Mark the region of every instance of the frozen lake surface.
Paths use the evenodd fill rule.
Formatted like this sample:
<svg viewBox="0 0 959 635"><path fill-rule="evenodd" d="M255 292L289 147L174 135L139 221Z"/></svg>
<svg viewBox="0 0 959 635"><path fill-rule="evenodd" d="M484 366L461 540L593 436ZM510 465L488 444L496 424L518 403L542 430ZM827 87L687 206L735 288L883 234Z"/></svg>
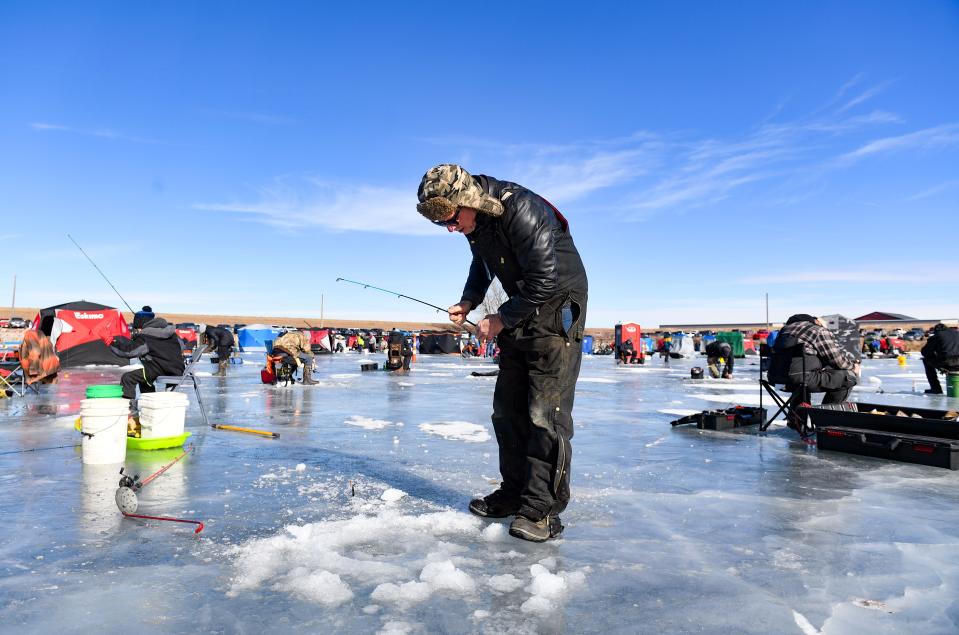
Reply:
<svg viewBox="0 0 959 635"><path fill-rule="evenodd" d="M492 369L487 361L422 355L408 377L359 371L360 361L383 361L382 355L344 355L318 357L320 386L268 387L258 382L261 356L251 355L224 380L205 376L201 389L212 422L278 431L279 440L204 428L193 395L186 421L196 450L140 492L140 513L202 519L207 529L195 536L191 525L124 519L113 501L119 466L82 466L79 448L9 454L14 450L80 443L73 426L86 385L118 381L121 369L73 369L41 395L0 401L0 455L0 632L112 632L669 633L956 633L959 629L959 473L815 450L778 422L762 436L753 427L730 433L669 426L676 413L758 402L758 359L738 360L734 381L689 381L689 368L705 360L650 361L643 367L617 368L610 357L585 357L576 400L571 505L564 515L564 538L537 546L511 538L504 522L488 522L465 513L468 498L494 490L498 477L495 438L489 421L494 378L470 376L471 371ZM866 360L860 401L958 408L959 400L924 396L920 361L913 356L904 369L893 360ZM126 467L146 476L177 455L177 451L127 453Z"/></svg>

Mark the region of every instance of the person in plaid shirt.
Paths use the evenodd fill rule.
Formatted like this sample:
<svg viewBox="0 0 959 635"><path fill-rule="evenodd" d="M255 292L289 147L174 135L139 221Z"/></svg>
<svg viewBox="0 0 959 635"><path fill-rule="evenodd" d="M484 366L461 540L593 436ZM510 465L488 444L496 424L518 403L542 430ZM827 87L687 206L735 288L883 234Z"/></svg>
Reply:
<svg viewBox="0 0 959 635"><path fill-rule="evenodd" d="M805 403L809 401L810 393L824 392L823 404L840 403L846 400L853 387L859 382L860 366L853 353L842 348L820 319L806 314L798 314L790 317L779 333L773 347L773 357L768 376L770 383L785 384L788 390L794 391L800 389L799 384L805 384L806 394L802 396Z"/></svg>

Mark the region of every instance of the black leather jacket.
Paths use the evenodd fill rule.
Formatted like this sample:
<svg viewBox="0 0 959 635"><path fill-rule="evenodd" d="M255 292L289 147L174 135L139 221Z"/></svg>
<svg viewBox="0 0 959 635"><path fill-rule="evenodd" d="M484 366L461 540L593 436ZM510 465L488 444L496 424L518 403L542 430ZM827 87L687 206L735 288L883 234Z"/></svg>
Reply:
<svg viewBox="0 0 959 635"><path fill-rule="evenodd" d="M954 358L959 358L959 331L952 329L946 329L936 332L921 349L922 357L939 361Z"/></svg>
<svg viewBox="0 0 959 635"><path fill-rule="evenodd" d="M185 369L182 351L174 326L169 324L162 318L154 318L146 323L144 327L134 333L132 339L116 335L110 346L111 350L120 357L131 359L135 357L139 358L148 375L152 378L163 375L182 375Z"/></svg>
<svg viewBox="0 0 959 635"><path fill-rule="evenodd" d="M569 231L567 222L552 205L535 193L517 184L480 175L472 178L488 193L501 201L504 207L504 214L497 219L477 212L475 230L467 236L473 257L462 298L476 307L481 303L494 276L499 279L509 297L498 312L506 328L513 328L525 321L544 303L562 296L585 298L589 289L585 269Z"/></svg>

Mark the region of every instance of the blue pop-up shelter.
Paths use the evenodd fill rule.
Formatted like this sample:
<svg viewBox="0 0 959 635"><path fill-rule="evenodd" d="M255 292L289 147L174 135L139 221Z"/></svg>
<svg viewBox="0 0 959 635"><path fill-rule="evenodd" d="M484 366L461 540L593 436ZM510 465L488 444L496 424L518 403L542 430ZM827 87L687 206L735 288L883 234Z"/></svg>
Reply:
<svg viewBox="0 0 959 635"><path fill-rule="evenodd" d="M593 354L593 335L585 335L582 340L582 352L585 354Z"/></svg>
<svg viewBox="0 0 959 635"><path fill-rule="evenodd" d="M244 352L267 352L266 342L274 340L283 333L281 330L262 324L252 324L239 329L238 334L238 338L240 350Z"/></svg>

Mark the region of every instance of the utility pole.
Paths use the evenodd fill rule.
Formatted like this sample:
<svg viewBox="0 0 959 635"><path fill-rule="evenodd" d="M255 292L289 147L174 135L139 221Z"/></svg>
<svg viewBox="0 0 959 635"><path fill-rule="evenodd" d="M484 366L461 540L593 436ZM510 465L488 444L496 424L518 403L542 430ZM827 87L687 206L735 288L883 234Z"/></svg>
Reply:
<svg viewBox="0 0 959 635"><path fill-rule="evenodd" d="M325 295L321 294L321 314L320 327L322 328L324 324L324 296Z"/></svg>
<svg viewBox="0 0 959 635"><path fill-rule="evenodd" d="M769 314L769 295L767 291L765 294L766 322L766 327L768 331L770 327Z"/></svg>
<svg viewBox="0 0 959 635"><path fill-rule="evenodd" d="M13 279L13 293L11 307L11 316L10 314L11 319L14 317L15 311L16 284L16 274L14 274Z"/></svg>

